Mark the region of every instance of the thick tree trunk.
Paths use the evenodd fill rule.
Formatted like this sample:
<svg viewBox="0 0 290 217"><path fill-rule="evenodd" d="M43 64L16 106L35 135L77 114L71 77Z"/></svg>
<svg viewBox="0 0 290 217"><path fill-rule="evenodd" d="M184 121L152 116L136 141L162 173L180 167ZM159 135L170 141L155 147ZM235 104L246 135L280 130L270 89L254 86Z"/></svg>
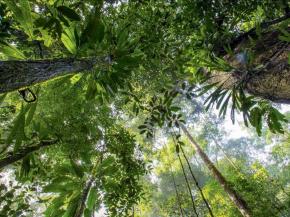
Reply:
<svg viewBox="0 0 290 217"><path fill-rule="evenodd" d="M247 204L238 194L230 185L228 182L215 166L201 148L198 144L193 138L187 130L185 126L183 124L179 123L183 131L188 138L195 149L205 164L211 172L216 180L223 188L235 205L244 217L251 217L250 211L247 205Z"/></svg>
<svg viewBox="0 0 290 217"><path fill-rule="evenodd" d="M224 58L234 69L230 72L213 72L209 81L212 83L219 82L224 85L225 88L230 88L235 84L242 82L245 91L255 96L270 100L274 102L290 104L290 66L288 62L290 47L290 43L285 41L280 40L279 36L282 34L279 31L273 30L264 33L255 41L255 45L253 48L251 40L246 38L236 47L232 56L224 56ZM245 52L247 49L255 57L251 64L247 63L246 60L250 57Z"/></svg>
<svg viewBox="0 0 290 217"><path fill-rule="evenodd" d="M0 170L5 167L18 161L23 159L23 158L29 154L38 150L42 148L56 144L56 141L41 141L39 145L35 146L28 147L24 149L20 150L16 153L13 153L7 157L0 160Z"/></svg>
<svg viewBox="0 0 290 217"><path fill-rule="evenodd" d="M99 59L77 59L67 58L65 59L37 60L15 61L0 61L0 94L22 88L57 77L65 75L71 73L77 73L87 71L93 69L94 65L99 65L104 64L105 61L101 58Z"/></svg>

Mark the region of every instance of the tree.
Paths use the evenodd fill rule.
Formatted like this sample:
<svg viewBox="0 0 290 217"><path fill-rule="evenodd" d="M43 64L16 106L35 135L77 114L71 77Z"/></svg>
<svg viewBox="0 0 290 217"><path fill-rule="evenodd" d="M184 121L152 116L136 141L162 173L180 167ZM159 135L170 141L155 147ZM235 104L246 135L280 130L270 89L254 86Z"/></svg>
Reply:
<svg viewBox="0 0 290 217"><path fill-rule="evenodd" d="M242 198L250 199L243 189L252 185L235 188L211 161L198 139L193 139L184 124L192 122L191 118L183 119L180 107L176 106L182 97L192 101L191 106L202 112L204 108L198 103L197 98L206 104L205 109L209 111L215 105L221 116L225 117L229 108L232 121L236 120L236 112L243 114L245 125L255 127L258 135L262 136L264 119L272 133L284 133L286 118L271 101L288 103L289 97L287 81L289 69L289 35L288 31L289 3L283 0L275 1L238 1L234 3L227 1L161 1L108 0L104 1L89 0L81 1L5 0L0 2L0 147L1 174L11 173L15 175L15 184L5 185L5 202L0 207L5 207L3 215L26 215L20 209L31 211L28 207L31 203L44 207L35 215L56 216L91 216L104 204L107 214L113 216L136 215L135 207L144 195L140 179L148 172L145 162L149 161L152 148L148 147L148 141L154 137L157 126L179 134L178 130L183 130L206 165L233 200L243 216L249 216L248 207L258 213L251 205L246 205ZM197 216L198 211L211 208L208 203L197 206L189 181L186 177L187 189L191 195L189 201L184 195L176 194L180 171L173 170L175 192L166 206L173 215L186 215L192 212L191 205ZM38 196L38 201L31 202L27 193L27 199L21 201L19 194L9 190L24 183L36 188L33 194ZM138 130L147 137L136 136L138 127L130 128L134 121L141 123ZM181 135L176 135L176 151L182 144ZM183 176L190 175L180 158ZM18 210L11 198L21 202ZM173 203L178 205L178 211L171 208ZM206 194L198 198L205 201Z"/></svg>

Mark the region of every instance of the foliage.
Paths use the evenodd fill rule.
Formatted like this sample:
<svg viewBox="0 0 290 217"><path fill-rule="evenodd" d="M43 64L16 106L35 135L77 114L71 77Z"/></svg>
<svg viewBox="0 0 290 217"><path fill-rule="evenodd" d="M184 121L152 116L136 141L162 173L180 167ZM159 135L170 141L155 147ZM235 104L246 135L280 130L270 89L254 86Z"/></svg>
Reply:
<svg viewBox="0 0 290 217"><path fill-rule="evenodd" d="M11 182L0 184L0 216L36 216L91 217L104 207L107 216L138 216L138 209L146 211L145 216L180 216L176 188L180 194L180 202L185 214L191 216L192 208L181 167L176 160L176 154L181 154L183 149L188 157L199 184L216 216L239 216L238 211L229 202L222 190L201 165L193 163L195 151L187 146L187 140L179 135L178 128L186 122L195 125L197 139L209 153L211 159L214 154L223 172L233 185L249 202L256 216L264 216L270 213L274 216L285 216L289 210L289 182L285 174L289 172L288 158L288 141L274 146L272 151L277 167L268 167L253 161L240 140L236 141L243 157L233 160L241 170L237 173L224 158L218 159L217 153L212 150L211 140L224 134L213 123L213 107L219 110L220 117L227 118L228 110L233 123L237 119L236 112L242 113L245 125L254 127L260 136L265 131L263 127L265 121L272 133L287 133L287 118L269 101L255 97L244 91L247 80L243 78L228 89L219 83L211 83L209 76L216 71L230 73L239 69L226 62L223 55L234 55L235 50L232 41L253 28L258 36L264 32L263 21L281 17L290 5L285 1L256 0L252 1L207 1L195 0L170 1L72 0L68 1L52 0L0 0L0 64L5 60L17 65L19 60L26 62L37 60L53 62L57 59L87 61L94 65L92 70L54 77L49 81L32 85L0 96L0 163L1 176L7 175ZM254 55L248 49L245 56L247 68L241 72L246 77L260 72L263 67L252 64ZM207 217L208 211L198 189L192 188L198 212ZM161 137L166 138L172 133L177 145L169 139L169 152L163 144L155 149L158 128L163 131ZM286 21L277 27L281 32L279 39L285 43L289 42ZM159 182L153 183L148 181L150 166L156 164L154 172ZM283 190L275 186L270 190L272 174L279 175L279 182ZM40 146L47 141L55 141L50 145ZM34 94L37 101L27 102ZM194 180L189 179L192 187L197 185ZM190 170L186 167L185 174L190 177ZM146 134L146 141L138 134ZM258 148L252 144L253 149L258 153ZM232 147L234 142L226 147ZM205 119L200 121L202 115Z"/></svg>

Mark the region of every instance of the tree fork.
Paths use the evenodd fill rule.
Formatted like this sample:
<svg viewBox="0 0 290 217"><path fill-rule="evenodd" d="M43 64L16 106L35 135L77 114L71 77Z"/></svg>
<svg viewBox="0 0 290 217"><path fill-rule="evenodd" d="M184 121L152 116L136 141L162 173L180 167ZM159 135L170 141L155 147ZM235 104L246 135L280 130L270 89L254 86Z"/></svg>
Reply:
<svg viewBox="0 0 290 217"><path fill-rule="evenodd" d="M218 183L222 186L224 190L243 216L246 217L250 217L252 216L247 204L239 194L233 189L225 178L219 171L200 147L190 134L187 129L183 124L179 122L179 124L182 130L188 138L195 149L208 168L211 172Z"/></svg>

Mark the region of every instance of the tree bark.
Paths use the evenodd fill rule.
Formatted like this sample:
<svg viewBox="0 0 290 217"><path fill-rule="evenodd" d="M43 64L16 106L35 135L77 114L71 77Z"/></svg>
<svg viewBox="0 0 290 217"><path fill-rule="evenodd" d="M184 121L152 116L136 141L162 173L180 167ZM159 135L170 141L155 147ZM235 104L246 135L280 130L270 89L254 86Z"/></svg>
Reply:
<svg viewBox="0 0 290 217"><path fill-rule="evenodd" d="M56 144L56 143L55 139L54 141L44 141L40 142L40 144L36 146L27 147L27 148L21 150L16 153L12 153L7 157L0 160L0 170L5 167L18 161L22 159L29 154L38 150L42 148Z"/></svg>
<svg viewBox="0 0 290 217"><path fill-rule="evenodd" d="M12 91L32 85L41 82L46 81L53 78L65 75L71 73L77 73L92 70L95 65L100 65L105 64L105 58L93 59L83 59L63 58L65 59L37 60L30 60L22 61L20 60L0 61L0 94Z"/></svg>
<svg viewBox="0 0 290 217"><path fill-rule="evenodd" d="M75 217L82 217L83 214L86 207L86 203L88 196L90 190L94 181L94 179L92 176L88 181L82 193L81 200L80 198L80 203L78 207L74 216Z"/></svg>
<svg viewBox="0 0 290 217"><path fill-rule="evenodd" d="M193 138L182 123L179 123L182 130L188 138L195 149L205 164L211 172L216 180L223 188L240 212L244 217L251 217L251 213L246 202L245 202L241 196L239 196L237 192L233 189L225 178L219 171L211 161L206 154L201 148L198 144Z"/></svg>
<svg viewBox="0 0 290 217"><path fill-rule="evenodd" d="M288 62L290 47L290 43L280 39L281 33L275 29L261 34L261 37L256 38L255 45L252 45L252 41L246 38L237 45L234 50L234 55L227 55L223 57L226 62L233 67L232 71L226 73L217 71L212 72L209 82L214 83L218 82L224 86L224 88L229 88L242 81L244 90L250 94L279 103L290 104L290 67ZM242 58L246 50L250 50L250 52L254 57L250 64ZM248 60L249 54L243 58ZM285 31L290 31L290 27Z"/></svg>

